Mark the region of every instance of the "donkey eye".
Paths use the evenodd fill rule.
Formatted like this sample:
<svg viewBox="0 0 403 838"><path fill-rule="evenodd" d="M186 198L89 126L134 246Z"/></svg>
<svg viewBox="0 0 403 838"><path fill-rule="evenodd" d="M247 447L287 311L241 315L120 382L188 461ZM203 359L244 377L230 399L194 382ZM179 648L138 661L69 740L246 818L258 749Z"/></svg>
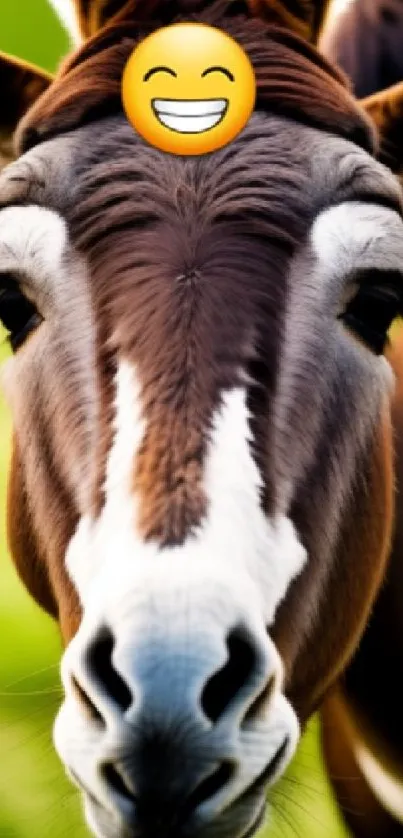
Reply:
<svg viewBox="0 0 403 838"><path fill-rule="evenodd" d="M368 272L361 272L353 278L358 285L358 290L339 318L364 341L374 353L379 355L383 353L388 342L388 333L394 321L403 314L403 276L397 271L386 272L379 270Z"/></svg>
<svg viewBox="0 0 403 838"><path fill-rule="evenodd" d="M16 279L7 273L0 275L0 320L7 332L9 341L13 351L17 351L22 345L31 332L39 326L42 321L41 317L34 305L22 292Z"/></svg>

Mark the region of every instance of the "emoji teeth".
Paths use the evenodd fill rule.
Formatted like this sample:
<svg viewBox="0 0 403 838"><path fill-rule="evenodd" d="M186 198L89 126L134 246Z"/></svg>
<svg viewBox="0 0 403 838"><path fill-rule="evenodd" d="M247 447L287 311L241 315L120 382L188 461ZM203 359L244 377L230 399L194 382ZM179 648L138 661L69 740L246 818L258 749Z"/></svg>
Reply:
<svg viewBox="0 0 403 838"><path fill-rule="evenodd" d="M216 126L221 119L221 114L201 117L179 117L171 115L159 114L159 118L162 124L168 128L179 133L200 133L208 130Z"/></svg>
<svg viewBox="0 0 403 838"><path fill-rule="evenodd" d="M154 99L153 104L154 108L158 115L170 115L180 117L202 117L216 115L222 115L228 104L228 100L224 99L190 100Z"/></svg>
<svg viewBox="0 0 403 838"><path fill-rule="evenodd" d="M226 99L208 100L173 100L157 99L153 101L154 111L157 117L162 124L169 129L179 133L201 133L209 130L217 125L223 118L227 109L228 103Z"/></svg>

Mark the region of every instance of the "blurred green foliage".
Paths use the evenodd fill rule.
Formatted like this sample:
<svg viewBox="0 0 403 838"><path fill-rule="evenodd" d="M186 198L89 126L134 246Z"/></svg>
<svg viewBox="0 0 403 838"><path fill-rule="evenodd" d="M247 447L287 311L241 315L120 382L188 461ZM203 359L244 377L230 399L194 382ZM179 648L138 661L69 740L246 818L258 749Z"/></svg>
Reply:
<svg viewBox="0 0 403 838"><path fill-rule="evenodd" d="M48 618L41 613L25 592L7 556L5 532L6 480L10 448L10 417L0 398L0 717L0 838L83 838L88 834L83 825L78 794L65 779L51 742L52 722L61 697L57 666L61 650L56 628ZM266 827L262 835L274 838L342 838L347 835L340 823L325 777L320 757L318 727L315 720L301 745L296 761L274 794L270 830ZM45 0L0 0L0 49L20 56L53 71L68 47L68 38ZM0 362L4 362L7 352L5 338L0 332Z"/></svg>
<svg viewBox="0 0 403 838"><path fill-rule="evenodd" d="M61 57L68 51L69 43L68 35L59 22L47 0L0 0L0 50L19 56L50 71L54 71Z"/></svg>
<svg viewBox="0 0 403 838"><path fill-rule="evenodd" d="M58 671L60 645L56 628L28 597L6 554L5 520L6 498L6 479L10 449L10 418L3 402L0 398L0 681L0 837L5 838L62 838L73 835L77 838L84 838L87 834L83 827L76 793L65 780L51 742L52 723L61 695ZM0 363L4 363L7 350L0 328Z"/></svg>

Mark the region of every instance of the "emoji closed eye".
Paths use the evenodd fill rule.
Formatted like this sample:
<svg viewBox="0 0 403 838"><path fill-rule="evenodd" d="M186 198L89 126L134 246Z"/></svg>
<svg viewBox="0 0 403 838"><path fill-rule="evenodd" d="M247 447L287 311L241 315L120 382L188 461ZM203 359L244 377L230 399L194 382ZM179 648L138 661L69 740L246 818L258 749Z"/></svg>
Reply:
<svg viewBox="0 0 403 838"><path fill-rule="evenodd" d="M150 69L143 77L143 81L146 82L154 75L161 72L170 74L174 77L177 77L177 73L171 68L166 66L160 65L162 66L157 66Z"/></svg>
<svg viewBox="0 0 403 838"><path fill-rule="evenodd" d="M203 77L204 77L214 72L219 72L225 75L229 80L233 82L235 81L235 77L234 76L227 68L217 65L218 66L214 66L210 67L203 71L202 76Z"/></svg>

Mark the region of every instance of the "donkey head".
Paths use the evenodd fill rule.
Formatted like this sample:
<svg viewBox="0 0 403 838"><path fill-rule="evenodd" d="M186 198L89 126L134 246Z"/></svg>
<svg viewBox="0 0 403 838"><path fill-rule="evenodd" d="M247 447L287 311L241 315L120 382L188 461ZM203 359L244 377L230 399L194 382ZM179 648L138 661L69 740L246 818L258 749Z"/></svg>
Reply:
<svg viewBox="0 0 403 838"><path fill-rule="evenodd" d="M389 326L403 304L403 230L399 189L392 175L371 156L373 133L336 72L307 43L321 16L310 2L160 2L126 3L79 3L83 33L92 34L20 123L17 139L19 159L4 170L0 180L0 312L15 352L4 368L3 382L13 412L15 433L9 497L9 535L12 554L23 581L38 602L59 620L66 647L62 665L65 699L55 726L55 744L72 779L82 788L89 825L102 838L162 835L245 836L259 826L266 790L283 771L295 749L301 727L347 663L359 639L384 572L392 518L392 449L389 406L394 377L383 355ZM146 145L124 119L120 97L121 74L135 43L155 26L178 19L202 20L222 27L241 42L254 63L258 84L257 110L240 136L225 149L199 158L170 157Z"/></svg>

